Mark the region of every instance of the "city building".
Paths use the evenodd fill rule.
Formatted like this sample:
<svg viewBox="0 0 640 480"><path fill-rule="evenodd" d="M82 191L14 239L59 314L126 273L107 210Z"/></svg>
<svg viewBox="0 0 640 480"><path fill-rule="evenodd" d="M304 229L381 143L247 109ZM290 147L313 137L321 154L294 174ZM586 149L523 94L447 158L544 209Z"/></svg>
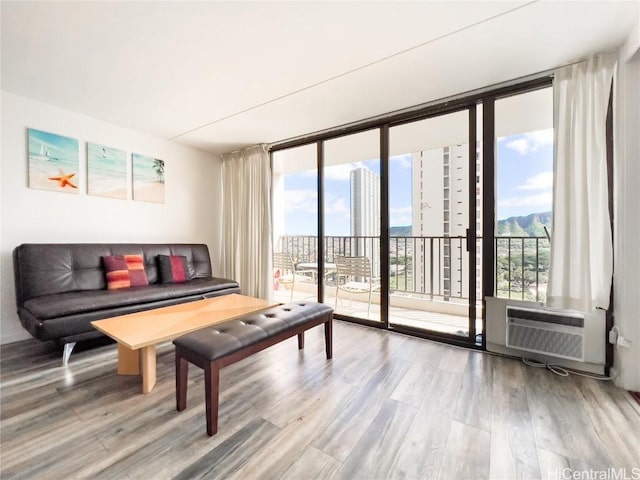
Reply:
<svg viewBox="0 0 640 480"><path fill-rule="evenodd" d="M468 144L459 144L412 153L412 174L413 202L412 217L413 235L422 239L413 251L413 271L415 291L419 293L434 294L445 300L460 298L468 298L468 271L463 268L467 264L465 242L469 211L468 192Z"/></svg>
<svg viewBox="0 0 640 480"><path fill-rule="evenodd" d="M378 236L380 233L380 176L368 169L360 167L350 172L351 199L350 203L351 215L351 236Z"/></svg>
<svg viewBox="0 0 640 480"><path fill-rule="evenodd" d="M350 185L351 237L355 237L355 250L349 253L353 255L367 256L372 260L373 276L379 276L379 264L380 248L379 239L380 231L380 176L368 169L360 167L350 171Z"/></svg>

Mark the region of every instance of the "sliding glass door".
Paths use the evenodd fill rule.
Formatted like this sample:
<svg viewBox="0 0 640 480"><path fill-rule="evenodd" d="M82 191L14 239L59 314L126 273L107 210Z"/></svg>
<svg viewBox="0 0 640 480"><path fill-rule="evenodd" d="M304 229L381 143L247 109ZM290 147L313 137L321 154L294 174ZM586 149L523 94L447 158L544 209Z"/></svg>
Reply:
<svg viewBox="0 0 640 480"><path fill-rule="evenodd" d="M317 299L332 306L337 316L396 329L455 338L462 342L475 342L479 270L481 263L478 258L480 177L476 141L476 107L382 129L374 129L275 152L272 157L274 174L274 299L281 301Z"/></svg>
<svg viewBox="0 0 640 480"><path fill-rule="evenodd" d="M376 129L325 141L323 145L324 225L324 272L319 276L324 283L324 301L335 309L336 314L361 320L378 323L382 321L380 304L381 272L381 209L380 132Z"/></svg>
<svg viewBox="0 0 640 480"><path fill-rule="evenodd" d="M476 143L476 108L468 109L396 126L389 129L389 323L393 328L413 330L444 336L456 336L469 341L475 341L477 284L477 253L479 189L478 149Z"/></svg>

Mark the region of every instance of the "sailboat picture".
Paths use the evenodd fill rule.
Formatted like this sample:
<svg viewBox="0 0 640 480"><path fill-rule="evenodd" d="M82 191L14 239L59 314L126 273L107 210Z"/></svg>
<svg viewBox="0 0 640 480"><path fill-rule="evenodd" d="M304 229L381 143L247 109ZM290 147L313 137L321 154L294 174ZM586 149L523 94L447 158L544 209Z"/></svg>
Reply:
<svg viewBox="0 0 640 480"><path fill-rule="evenodd" d="M44 142L41 142L40 151L38 156L38 159L49 161L53 161L57 160L55 157L51 157L48 148Z"/></svg>
<svg viewBox="0 0 640 480"><path fill-rule="evenodd" d="M67 137L34 129L28 129L28 164L29 184L30 188L78 194L79 190L78 186L79 182L78 176L79 168L79 144L77 140Z"/></svg>

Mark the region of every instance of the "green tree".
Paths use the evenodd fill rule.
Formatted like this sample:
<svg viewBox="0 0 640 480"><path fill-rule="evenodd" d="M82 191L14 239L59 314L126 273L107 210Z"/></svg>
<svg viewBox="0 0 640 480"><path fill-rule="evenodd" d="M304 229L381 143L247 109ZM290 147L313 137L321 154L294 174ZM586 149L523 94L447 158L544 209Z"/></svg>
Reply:
<svg viewBox="0 0 640 480"><path fill-rule="evenodd" d="M158 180L160 183L164 183L164 174L165 162L162 160L158 159L154 159L153 164L153 168L156 173Z"/></svg>

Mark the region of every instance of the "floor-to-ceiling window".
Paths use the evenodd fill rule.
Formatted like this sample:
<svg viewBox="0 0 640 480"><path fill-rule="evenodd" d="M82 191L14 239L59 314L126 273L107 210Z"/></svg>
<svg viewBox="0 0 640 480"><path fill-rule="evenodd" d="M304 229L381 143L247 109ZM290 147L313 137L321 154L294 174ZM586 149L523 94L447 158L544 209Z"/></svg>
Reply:
<svg viewBox="0 0 640 480"><path fill-rule="evenodd" d="M540 302L545 302L549 267L550 245L546 234L551 231L553 176L553 89L549 87L498 99L495 103L496 171L495 286L495 296L504 298Z"/></svg>
<svg viewBox="0 0 640 480"><path fill-rule="evenodd" d="M274 152L272 156L273 186L273 244L274 248L273 263L273 283L274 299L284 303L294 300L318 299L317 265L318 261L318 179L316 145L312 144Z"/></svg>
<svg viewBox="0 0 640 480"><path fill-rule="evenodd" d="M336 314L377 322L381 322L380 296L381 280L380 276L381 268L381 200L380 135L378 128L367 131L324 141L324 208L325 260L324 271L321 277L324 282L325 302L334 307Z"/></svg>
<svg viewBox="0 0 640 480"><path fill-rule="evenodd" d="M336 317L470 345L484 344L484 296L493 295L543 301L548 265L548 243L543 228L550 206L549 190L551 117L549 78L472 95L449 103L380 118L361 128L357 125L276 146L273 152L274 186L274 292L279 300L315 298L334 307ZM523 224L516 218L533 215L533 234L522 235ZM290 256L295 284L281 262ZM530 213L516 207L532 207ZM549 208L539 203L549 199Z"/></svg>

